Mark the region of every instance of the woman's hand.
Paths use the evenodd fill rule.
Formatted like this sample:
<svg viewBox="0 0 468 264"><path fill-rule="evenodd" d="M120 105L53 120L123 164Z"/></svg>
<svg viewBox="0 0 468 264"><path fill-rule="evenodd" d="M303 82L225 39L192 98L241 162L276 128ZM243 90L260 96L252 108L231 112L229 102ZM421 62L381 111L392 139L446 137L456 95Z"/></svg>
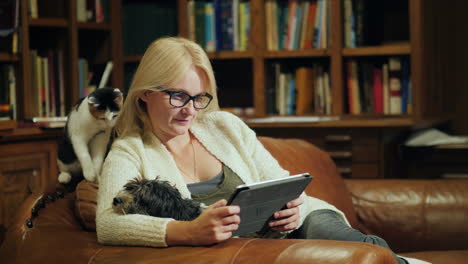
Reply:
<svg viewBox="0 0 468 264"><path fill-rule="evenodd" d="M300 197L287 203L286 208L280 211L275 212L273 216L275 220L269 221L269 225L272 229L272 230L281 232L286 231L295 230L299 226L300 222L300 218L299 207L303 203L303 199L304 198Z"/></svg>
<svg viewBox="0 0 468 264"><path fill-rule="evenodd" d="M211 205L203 211L201 215L192 221L173 221L168 224L166 230L166 243L169 245L208 245L224 241L232 237L232 231L237 230L240 220L239 213L241 209L237 206L227 206L227 201L223 199Z"/></svg>

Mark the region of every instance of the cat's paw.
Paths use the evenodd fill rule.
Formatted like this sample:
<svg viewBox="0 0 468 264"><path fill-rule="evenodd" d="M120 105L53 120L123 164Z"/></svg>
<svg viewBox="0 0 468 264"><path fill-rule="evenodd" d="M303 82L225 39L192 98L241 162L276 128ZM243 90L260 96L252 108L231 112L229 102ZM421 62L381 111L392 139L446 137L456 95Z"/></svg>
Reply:
<svg viewBox="0 0 468 264"><path fill-rule="evenodd" d="M66 172L61 172L58 177L58 181L63 184L66 184L70 182L72 177L70 173Z"/></svg>
<svg viewBox="0 0 468 264"><path fill-rule="evenodd" d="M94 169L93 167L91 168L83 168L83 175L86 180L90 182L96 182L96 174Z"/></svg>

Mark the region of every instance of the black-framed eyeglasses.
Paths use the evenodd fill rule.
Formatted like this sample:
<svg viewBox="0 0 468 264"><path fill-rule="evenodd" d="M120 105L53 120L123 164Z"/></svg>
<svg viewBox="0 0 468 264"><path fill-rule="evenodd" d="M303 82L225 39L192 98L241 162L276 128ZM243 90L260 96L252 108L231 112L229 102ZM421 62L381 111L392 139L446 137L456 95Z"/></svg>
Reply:
<svg viewBox="0 0 468 264"><path fill-rule="evenodd" d="M169 101L170 105L174 106L175 107L183 107L191 100L195 103L193 104L195 109L205 109L210 103L213 98L213 96L207 93L194 96L191 96L184 92L178 91L162 90L160 91L166 93L170 96Z"/></svg>

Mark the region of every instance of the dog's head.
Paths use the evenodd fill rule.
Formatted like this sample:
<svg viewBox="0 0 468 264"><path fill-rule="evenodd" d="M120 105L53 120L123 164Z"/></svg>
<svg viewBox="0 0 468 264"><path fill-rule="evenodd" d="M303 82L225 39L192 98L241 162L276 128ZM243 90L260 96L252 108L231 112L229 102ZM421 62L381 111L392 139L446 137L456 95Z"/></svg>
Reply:
<svg viewBox="0 0 468 264"><path fill-rule="evenodd" d="M139 206L137 201L141 201L146 195L147 199L151 192L151 181L144 179L139 179L135 178L124 185L124 187L113 199L112 205L113 209L116 213L123 214L149 214L140 206Z"/></svg>
<svg viewBox="0 0 468 264"><path fill-rule="evenodd" d="M166 181L162 181L157 178L155 180L139 179L134 179L125 184L123 190L121 191L114 197L112 206L114 211L119 214L140 214L161 217L171 217L180 220L190 220L195 218L200 212L200 204L192 200L187 199L183 199L180 193L176 188L172 186Z"/></svg>

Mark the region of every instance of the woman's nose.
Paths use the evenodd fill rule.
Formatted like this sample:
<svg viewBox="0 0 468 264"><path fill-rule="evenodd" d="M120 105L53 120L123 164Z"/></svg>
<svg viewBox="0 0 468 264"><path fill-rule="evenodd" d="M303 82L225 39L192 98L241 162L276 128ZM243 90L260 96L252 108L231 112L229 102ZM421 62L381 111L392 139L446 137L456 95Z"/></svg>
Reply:
<svg viewBox="0 0 468 264"><path fill-rule="evenodd" d="M183 108L183 109L189 113L192 113L197 111L197 110L194 105L195 103L193 99L189 101Z"/></svg>

